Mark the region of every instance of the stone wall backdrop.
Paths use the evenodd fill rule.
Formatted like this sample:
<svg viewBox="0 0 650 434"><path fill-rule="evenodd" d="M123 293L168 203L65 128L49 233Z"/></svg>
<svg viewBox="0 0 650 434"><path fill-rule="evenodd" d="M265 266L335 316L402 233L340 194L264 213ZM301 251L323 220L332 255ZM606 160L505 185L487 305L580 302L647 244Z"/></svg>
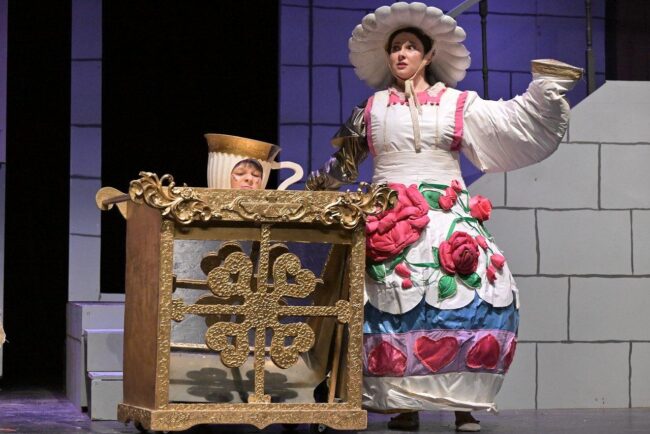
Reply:
<svg viewBox="0 0 650 434"><path fill-rule="evenodd" d="M503 249L520 288L522 308L518 352L499 399L503 408L558 408L649 407L650 401L650 319L646 311L650 303L650 257L647 246L650 241L650 197L646 188L650 181L647 168L650 163L650 129L647 120L650 110L650 82L614 82L607 83L573 109L569 133L557 152L540 164L508 173L484 175L470 187L471 192L491 198L496 210L487 225Z"/></svg>
<svg viewBox="0 0 650 434"><path fill-rule="evenodd" d="M102 94L102 0L72 0L71 65L70 187L69 283L68 288L68 301L100 301L100 260L101 236L100 225L101 221L100 210L96 207L94 196L101 186L101 118Z"/></svg>

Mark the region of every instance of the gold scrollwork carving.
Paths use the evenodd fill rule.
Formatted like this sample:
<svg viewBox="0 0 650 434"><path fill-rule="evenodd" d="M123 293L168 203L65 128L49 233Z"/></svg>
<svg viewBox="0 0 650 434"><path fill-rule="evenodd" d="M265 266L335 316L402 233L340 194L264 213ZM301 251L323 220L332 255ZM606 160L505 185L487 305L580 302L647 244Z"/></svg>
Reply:
<svg viewBox="0 0 650 434"><path fill-rule="evenodd" d="M162 215L170 217L182 224L188 224L194 220L209 221L213 216L212 210L197 194L192 188L185 185L181 187L176 185L172 176L167 174L159 178L157 174L149 172L139 172L141 179L130 181L129 194L132 200L137 203L143 203L160 210Z"/></svg>
<svg viewBox="0 0 650 434"><path fill-rule="evenodd" d="M244 197L238 197L229 204L221 208L225 211L232 211L244 219L249 220L259 221L263 219L269 220L270 219L288 222L302 219L312 208L307 197L300 198L298 202L292 202L282 203L271 201L268 197L254 200Z"/></svg>
<svg viewBox="0 0 650 434"><path fill-rule="evenodd" d="M328 225L339 223L346 229L353 229L358 226L360 222L365 220L366 215L375 215L386 210L394 205L397 199L397 192L384 185L378 185L361 182L360 187L356 192L346 192L334 202L326 206L320 216L322 221Z"/></svg>

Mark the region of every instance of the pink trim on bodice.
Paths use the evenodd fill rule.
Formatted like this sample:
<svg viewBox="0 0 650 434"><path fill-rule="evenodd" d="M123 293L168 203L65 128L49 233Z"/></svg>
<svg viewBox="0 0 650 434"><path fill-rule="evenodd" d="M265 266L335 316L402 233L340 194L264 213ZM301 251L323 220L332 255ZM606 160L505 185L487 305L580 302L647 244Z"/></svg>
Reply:
<svg viewBox="0 0 650 434"><path fill-rule="evenodd" d="M364 119L366 127L366 134L367 142L371 155L376 156L376 153L373 145L371 121L371 114L372 106L374 99L374 94L368 100L364 110Z"/></svg>
<svg viewBox="0 0 650 434"><path fill-rule="evenodd" d="M446 87L439 88L436 86L421 92L417 93L418 102L422 105L439 105L441 97L447 89ZM399 91L394 88L388 88L389 94L388 105L401 104L401 105L408 104L408 102L404 93Z"/></svg>
<svg viewBox="0 0 650 434"><path fill-rule="evenodd" d="M455 120L453 140L449 150L454 151L458 151L460 147L463 136L464 125L463 124L463 118L464 106L468 95L467 91L463 91L459 96L456 103Z"/></svg>

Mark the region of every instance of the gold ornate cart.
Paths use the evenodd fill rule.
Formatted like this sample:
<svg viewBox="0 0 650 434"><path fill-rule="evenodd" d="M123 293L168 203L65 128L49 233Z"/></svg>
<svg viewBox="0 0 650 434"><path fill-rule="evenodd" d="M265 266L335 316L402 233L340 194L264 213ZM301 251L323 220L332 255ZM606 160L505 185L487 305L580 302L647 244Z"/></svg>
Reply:
<svg viewBox="0 0 650 434"><path fill-rule="evenodd" d="M174 186L173 178L142 172L139 180L131 181L128 197L108 187L98 191L97 202L104 210L116 203L127 220L127 250L124 369L124 402L118 406L118 419L125 422L133 421L141 429L172 431L183 430L197 424L251 424L261 428L273 423L293 424L304 423L321 424L337 429L366 429L367 415L361 408L363 286L365 250L363 224L365 215L383 210L393 202L395 193L385 187L365 186L366 192L322 192L218 190ZM175 275L175 247L187 242L215 242L219 245L202 258L199 265L205 274L202 280ZM325 373L329 390L320 401L294 399L305 394L290 391L314 372ZM200 342L175 338L175 327L192 318L203 326ZM315 243L327 250L320 272L306 267L294 250L300 250L303 260L312 260L309 246ZM199 298L179 296L182 287L199 292ZM318 382L323 378L312 375Z"/></svg>

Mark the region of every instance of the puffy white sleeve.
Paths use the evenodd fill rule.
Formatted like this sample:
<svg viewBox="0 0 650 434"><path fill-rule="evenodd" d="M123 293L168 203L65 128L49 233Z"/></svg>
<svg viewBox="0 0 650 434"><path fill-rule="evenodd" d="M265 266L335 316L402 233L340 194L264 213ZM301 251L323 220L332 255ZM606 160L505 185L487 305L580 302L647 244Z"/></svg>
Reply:
<svg viewBox="0 0 650 434"><path fill-rule="evenodd" d="M551 155L557 148L565 133L568 126L570 108L564 94L576 84L574 80L552 76L533 74L533 79L525 93L506 101L495 101L483 100L474 92L469 93L465 104L463 141L461 148L467 158L483 172L496 172L514 170L540 161Z"/></svg>

